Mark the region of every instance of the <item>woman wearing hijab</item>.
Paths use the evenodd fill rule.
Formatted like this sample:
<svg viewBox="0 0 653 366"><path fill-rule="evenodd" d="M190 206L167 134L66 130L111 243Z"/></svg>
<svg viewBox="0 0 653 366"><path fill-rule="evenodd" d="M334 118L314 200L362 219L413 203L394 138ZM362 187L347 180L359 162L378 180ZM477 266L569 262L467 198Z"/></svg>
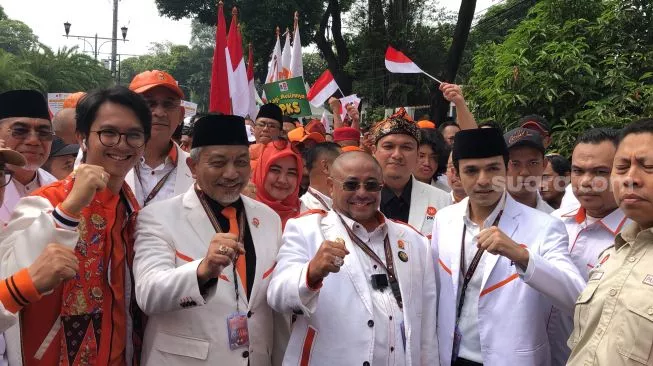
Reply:
<svg viewBox="0 0 653 366"><path fill-rule="evenodd" d="M300 207L299 192L299 185L303 170L303 164L300 156L293 148L292 144L286 140L278 139L266 145L260 157L252 179L256 187L256 199L272 208L280 217L284 227L287 220L298 215Z"/></svg>

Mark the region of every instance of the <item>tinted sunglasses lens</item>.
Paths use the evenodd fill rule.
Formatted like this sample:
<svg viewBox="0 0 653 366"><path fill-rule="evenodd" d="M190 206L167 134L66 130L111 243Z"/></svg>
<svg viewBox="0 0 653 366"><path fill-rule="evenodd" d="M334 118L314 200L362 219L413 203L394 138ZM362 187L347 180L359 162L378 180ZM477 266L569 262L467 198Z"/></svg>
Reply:
<svg viewBox="0 0 653 366"><path fill-rule="evenodd" d="M343 190L352 192L357 190L360 184L356 181L345 181L347 182L343 182L342 187L343 185Z"/></svg>
<svg viewBox="0 0 653 366"><path fill-rule="evenodd" d="M382 186L379 182L374 181L364 182L364 189L369 192L377 192L381 190Z"/></svg>

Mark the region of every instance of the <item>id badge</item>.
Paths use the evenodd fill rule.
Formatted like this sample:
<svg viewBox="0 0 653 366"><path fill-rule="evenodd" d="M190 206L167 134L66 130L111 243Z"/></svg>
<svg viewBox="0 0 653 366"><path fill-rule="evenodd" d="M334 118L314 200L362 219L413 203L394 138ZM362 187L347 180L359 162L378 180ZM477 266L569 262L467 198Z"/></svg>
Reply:
<svg viewBox="0 0 653 366"><path fill-rule="evenodd" d="M245 347L249 347L249 335L247 321L247 317L246 313L240 312L236 312L227 317L227 329L228 333L229 345L230 349L233 350Z"/></svg>
<svg viewBox="0 0 653 366"><path fill-rule="evenodd" d="M456 360L457 359L462 338L462 335L457 325L455 327L453 344L452 353L452 362Z"/></svg>

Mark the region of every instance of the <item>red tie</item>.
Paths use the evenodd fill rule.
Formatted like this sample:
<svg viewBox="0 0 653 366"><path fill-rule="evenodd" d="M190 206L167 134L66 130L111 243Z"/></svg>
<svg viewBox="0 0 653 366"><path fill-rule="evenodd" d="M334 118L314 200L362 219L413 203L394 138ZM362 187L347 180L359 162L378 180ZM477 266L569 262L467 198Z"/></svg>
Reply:
<svg viewBox="0 0 653 366"><path fill-rule="evenodd" d="M229 223L229 233L234 235L238 237L240 233L239 232L239 227L237 217L236 209L230 206L223 209L221 213L224 217L228 219ZM244 255L239 255L236 261L236 268L239 276L241 280L242 285L245 291L247 291L247 280L246 263L246 259Z"/></svg>

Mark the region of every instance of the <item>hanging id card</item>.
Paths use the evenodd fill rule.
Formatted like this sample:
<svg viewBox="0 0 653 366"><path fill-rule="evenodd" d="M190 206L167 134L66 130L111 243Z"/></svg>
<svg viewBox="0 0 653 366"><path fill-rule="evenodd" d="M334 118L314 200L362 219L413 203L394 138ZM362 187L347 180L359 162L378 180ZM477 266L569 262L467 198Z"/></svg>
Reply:
<svg viewBox="0 0 653 366"><path fill-rule="evenodd" d="M233 350L244 347L249 347L249 335L247 321L247 314L242 312L236 312L227 317L227 326L229 345L230 349Z"/></svg>

